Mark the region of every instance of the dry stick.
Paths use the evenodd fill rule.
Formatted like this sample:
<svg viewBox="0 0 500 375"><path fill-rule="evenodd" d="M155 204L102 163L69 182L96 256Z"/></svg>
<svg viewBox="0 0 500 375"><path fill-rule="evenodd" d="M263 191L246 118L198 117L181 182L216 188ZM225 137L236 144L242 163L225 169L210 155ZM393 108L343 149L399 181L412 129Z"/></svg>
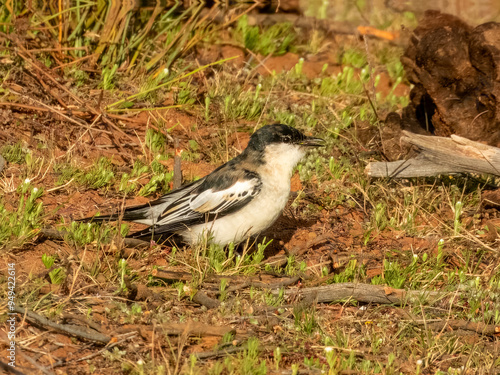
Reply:
<svg viewBox="0 0 500 375"><path fill-rule="evenodd" d="M49 108L36 107L34 106L17 103L11 102L0 102L0 106L3 107L11 107L27 109L34 110L34 111L47 112L51 111L51 109Z"/></svg>
<svg viewBox="0 0 500 375"><path fill-rule="evenodd" d="M45 328L45 327L49 327L77 337L102 343L107 344L111 339L111 337L106 335L99 332L93 332L88 329L79 326L64 324L59 324L52 321L44 317L33 312L27 310L19 306L15 306L14 310L19 313L24 315L30 321L35 324L40 325Z"/></svg>
<svg viewBox="0 0 500 375"><path fill-rule="evenodd" d="M391 304L401 305L408 301L417 301L422 297L431 297L435 300L444 298L447 294L440 292L435 292L429 291L425 292L419 291L408 291L401 289L396 289L389 287L358 283L340 283L323 286L298 289L290 289L285 291L285 295L297 295L301 300L314 301L325 303L348 299L353 299L362 302L368 303ZM279 294L279 290L272 290L273 295Z"/></svg>
<svg viewBox="0 0 500 375"><path fill-rule="evenodd" d="M46 92L52 96L59 104L67 110L69 108L68 107L64 101L55 93L54 93L49 86L44 83L44 81L40 76L39 72L35 72L36 76L36 78Z"/></svg>
<svg viewBox="0 0 500 375"><path fill-rule="evenodd" d="M18 370L14 367L7 364L2 361L0 361L0 369L1 369L7 373L11 373L15 375L26 375L26 374Z"/></svg>
<svg viewBox="0 0 500 375"><path fill-rule="evenodd" d="M426 329L437 330L444 330L448 327L454 330L463 329L461 330L471 331L480 334L488 336L500 335L500 325L496 326L492 324L487 324L479 322L478 323L461 320L445 320L447 321L442 321L430 323L426 323ZM418 323L418 325L424 325L425 323L423 321L422 323Z"/></svg>
<svg viewBox="0 0 500 375"><path fill-rule="evenodd" d="M32 364L35 368L39 369L43 374L48 375L53 375L55 374L51 371L43 367L32 358L20 351L21 356L27 361Z"/></svg>
<svg viewBox="0 0 500 375"><path fill-rule="evenodd" d="M162 324L158 327L162 328L164 333L168 335L176 335L199 336L223 336L229 333L235 333L235 329L229 326L216 326L193 321L189 321L185 323L168 323Z"/></svg>
<svg viewBox="0 0 500 375"><path fill-rule="evenodd" d="M0 173L2 172L6 164L6 160L3 158L4 157L0 155Z"/></svg>
<svg viewBox="0 0 500 375"><path fill-rule="evenodd" d="M102 327L97 323L89 319L82 315L82 316L74 314L68 313L63 313L61 317L65 320L77 320L87 325L96 331L101 331Z"/></svg>
<svg viewBox="0 0 500 375"><path fill-rule="evenodd" d="M274 283L268 283L247 281L241 284L236 285L227 289L225 292L228 293L245 289L243 288L252 287L270 289L277 289L297 283L301 278L299 275L294 277L286 278L282 281ZM220 295L221 293L219 290L215 295Z"/></svg>
<svg viewBox="0 0 500 375"><path fill-rule="evenodd" d="M182 183L182 179L181 158L182 151L179 147L179 141L178 137L175 137L174 142L174 163L173 174L173 189L176 189L181 187Z"/></svg>
<svg viewBox="0 0 500 375"><path fill-rule="evenodd" d="M59 240L64 241L65 237L68 233L65 231L60 231L53 229L44 228L40 230L40 234L49 239ZM149 248L151 243L142 240L131 238L123 238L123 244L128 247L137 248Z"/></svg>
<svg viewBox="0 0 500 375"><path fill-rule="evenodd" d="M241 352L247 349L245 348L247 347L233 347L235 348L231 348L215 351L206 352L194 353L192 354L198 359L214 359L219 357L223 357L229 355Z"/></svg>
<svg viewBox="0 0 500 375"><path fill-rule="evenodd" d="M192 298L193 301L202 305L208 308L209 309L218 308L220 305L220 301L217 300L209 297L209 296L202 291L197 291L195 295Z"/></svg>

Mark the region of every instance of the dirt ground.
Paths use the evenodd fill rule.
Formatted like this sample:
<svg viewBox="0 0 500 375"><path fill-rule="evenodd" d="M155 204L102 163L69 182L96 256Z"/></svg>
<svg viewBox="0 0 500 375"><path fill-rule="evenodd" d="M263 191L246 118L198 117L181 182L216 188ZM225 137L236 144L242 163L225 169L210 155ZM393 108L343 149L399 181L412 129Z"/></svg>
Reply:
<svg viewBox="0 0 500 375"><path fill-rule="evenodd" d="M366 51L366 41L356 35L338 35L324 41L334 47L325 52L307 55L296 51L266 58L230 44L200 45L185 58L191 68L236 55L243 56L221 66L206 68L191 77L193 105L137 112L110 112L107 106L135 92L138 84L124 74L115 90L99 90L95 68L83 64L80 69L90 76L86 84L77 88L75 78L57 69L45 67L34 51L39 40L24 40L4 72L0 110L0 146L19 144L32 158L8 163L1 174L2 208L12 215L25 207L19 201L32 193L20 191L24 183L43 190L41 221L30 227L27 240L17 246L18 235L2 243L1 281L5 281L14 263L16 288L16 366L23 374L206 374L244 374L465 373L495 373L500 368L498 278L498 210L481 202L481 189L490 184L474 177L455 176L400 181L368 180L362 170L369 160L402 156L397 133L358 116L340 131L328 122L345 108L370 108L371 96L381 103L392 98L409 97L410 82L396 83L387 70L379 69L376 89L367 83L360 93L344 95L350 99L330 99L315 127L301 126L307 133L327 138L328 148L293 174L291 198L281 218L255 241L272 240L257 263L238 263L241 258L213 253L206 247L176 247L152 242L132 247L118 233L121 227L112 223L94 231L90 241L77 240L71 222L96 214L113 212L121 207L145 203L173 187L173 180L145 197L137 194L155 176L153 170L128 178L138 184L129 194L117 188L124 173L132 175L137 159L150 166L156 159L169 172L174 171L174 155L182 155L181 169L184 183L203 176L244 150L253 130L273 120L271 109L281 106L298 118L321 101L321 94L309 88L317 77L337 77L348 64L335 49L344 44ZM203 101L213 80L228 76L251 90L277 73L284 82L263 89L266 99L261 116L230 119L216 103ZM95 189L74 174L64 179L62 165L88 172L102 156L109 159L113 180ZM183 87L174 85L160 94L160 106L177 106ZM146 143L151 129L164 135L163 151L155 153ZM331 296L326 291L337 284L350 290L358 284L361 291ZM331 159L345 162L351 169L334 178L335 168L328 165ZM8 320L0 331L2 354L8 350ZM285 75L303 63L299 80ZM378 117L383 119L394 107L380 105ZM250 251L242 258L252 259L256 245L234 251ZM458 232L457 199L463 202ZM54 283L54 272L59 269L66 277ZM245 64L249 61L261 61L248 70ZM55 258L53 265L43 264L46 257ZM253 338L258 339L258 349L250 349ZM353 67L356 78L363 74L361 68ZM131 224L130 232L144 227ZM54 227L66 233L54 234ZM155 159L161 153L169 158Z"/></svg>

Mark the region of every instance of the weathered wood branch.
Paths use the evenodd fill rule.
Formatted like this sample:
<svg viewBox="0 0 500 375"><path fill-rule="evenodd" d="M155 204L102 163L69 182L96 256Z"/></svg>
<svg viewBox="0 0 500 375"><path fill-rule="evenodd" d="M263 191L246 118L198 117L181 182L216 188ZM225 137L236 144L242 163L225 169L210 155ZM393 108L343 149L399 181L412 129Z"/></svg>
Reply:
<svg viewBox="0 0 500 375"><path fill-rule="evenodd" d="M480 322L473 322L462 320L443 320L443 321L427 323L423 322L418 324L421 326L425 326L426 329L430 329L436 331L440 331L445 329L454 330L462 330L469 331L488 336L496 336L500 335L500 327L493 324L487 324Z"/></svg>
<svg viewBox="0 0 500 375"><path fill-rule="evenodd" d="M29 311L19 306L15 306L15 311L25 316L25 318L33 324L40 326L45 329L50 328L55 329L62 332L70 335L75 336L81 339L85 339L106 344L111 340L111 337L105 334L98 332L93 331L85 327L65 324L59 324L52 321L46 318L31 311Z"/></svg>
<svg viewBox="0 0 500 375"><path fill-rule="evenodd" d="M407 291L400 289L395 289L390 287L359 283L340 283L323 286L298 289L290 289L285 291L285 295L297 297L299 300L314 301L321 303L328 303L341 300L352 299L361 302L367 303L390 304L400 305L409 302L417 302L421 303L423 299L431 299L435 301L445 297L446 293L438 292ZM273 290L272 294L278 294L280 290Z"/></svg>
<svg viewBox="0 0 500 375"><path fill-rule="evenodd" d="M454 135L449 138L445 137L428 136L416 134L404 130L401 140L416 146L422 150L418 157L409 160L390 162L377 162L369 163L365 170L368 176L377 177L407 178L412 177L430 176L447 173L486 173L500 176L500 149Z"/></svg>

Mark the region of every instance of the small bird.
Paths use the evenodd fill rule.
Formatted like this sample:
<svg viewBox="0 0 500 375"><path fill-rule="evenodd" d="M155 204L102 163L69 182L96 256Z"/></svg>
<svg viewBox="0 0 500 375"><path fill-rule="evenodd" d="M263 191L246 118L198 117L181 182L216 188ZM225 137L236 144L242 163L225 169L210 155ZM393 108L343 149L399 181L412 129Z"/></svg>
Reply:
<svg viewBox="0 0 500 375"><path fill-rule="evenodd" d="M305 155L308 148L324 145L324 139L309 137L288 125L276 124L262 127L252 135L246 148L241 154L219 167L203 178L181 187L155 200L143 205L125 208L122 215L118 214L88 218L93 221L124 220L149 225L147 229L128 235L142 240L177 238L188 244L195 244L207 236L210 242L226 245L231 242L239 243L249 237L257 235L272 225L282 212L288 200L290 191L290 181L294 167Z"/></svg>

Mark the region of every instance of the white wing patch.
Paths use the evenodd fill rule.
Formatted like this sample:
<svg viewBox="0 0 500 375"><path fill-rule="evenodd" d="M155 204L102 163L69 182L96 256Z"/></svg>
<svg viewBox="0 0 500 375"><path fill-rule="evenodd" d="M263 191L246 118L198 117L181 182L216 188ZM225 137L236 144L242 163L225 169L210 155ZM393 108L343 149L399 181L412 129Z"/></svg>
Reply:
<svg viewBox="0 0 500 375"><path fill-rule="evenodd" d="M244 200L257 195L260 190L260 180L256 178L249 180L238 181L230 187L224 190L214 192L212 189L204 191L190 201L190 206L191 210L201 213L220 213Z"/></svg>
<svg viewBox="0 0 500 375"><path fill-rule="evenodd" d="M248 180L242 180L238 181L230 187L224 190L214 192L212 188L195 195L188 195L177 200L170 208L166 209L159 217L155 224L157 226L167 226L174 227L187 222L201 218L205 218L205 214L213 215L224 214L224 212L244 202L252 199L260 192L261 186L260 179L255 178Z"/></svg>

